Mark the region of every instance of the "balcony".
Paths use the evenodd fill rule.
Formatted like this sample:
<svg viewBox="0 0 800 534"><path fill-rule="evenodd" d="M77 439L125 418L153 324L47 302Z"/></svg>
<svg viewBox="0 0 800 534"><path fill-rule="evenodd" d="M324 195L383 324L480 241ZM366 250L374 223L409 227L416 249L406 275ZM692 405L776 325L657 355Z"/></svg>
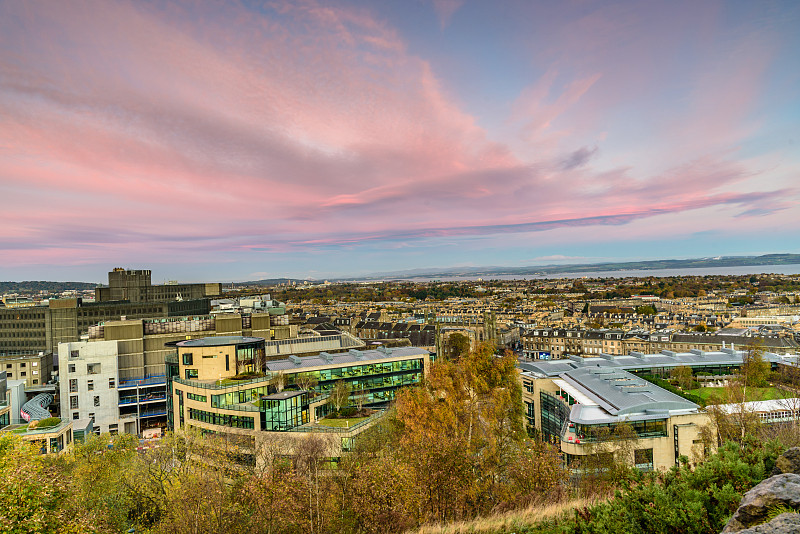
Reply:
<svg viewBox="0 0 800 534"><path fill-rule="evenodd" d="M152 394L135 396L121 397L118 402L118 406L121 406L139 403L140 404L144 404L148 403L161 401L165 401L167 397L165 393L159 393L157 394Z"/></svg>
<svg viewBox="0 0 800 534"><path fill-rule="evenodd" d="M130 379L120 380L117 389L124 389L156 385L166 385L166 375L152 375L150 376Z"/></svg>

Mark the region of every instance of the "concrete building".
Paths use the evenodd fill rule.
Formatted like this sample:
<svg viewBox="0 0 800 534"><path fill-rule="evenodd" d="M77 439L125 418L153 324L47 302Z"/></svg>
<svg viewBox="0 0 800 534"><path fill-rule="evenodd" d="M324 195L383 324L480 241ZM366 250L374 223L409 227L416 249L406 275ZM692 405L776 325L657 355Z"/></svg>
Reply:
<svg viewBox="0 0 800 534"><path fill-rule="evenodd" d="M60 376L60 412L62 417L72 420L88 418L93 421L96 432L122 432L143 435L159 434L167 425L167 381L165 359L175 351L175 344L182 341L219 336L259 335L262 340L264 360L281 359L290 354L306 354L324 351L340 351L364 346L363 342L348 334L298 338L296 325L273 325L282 318L265 313L246 316L235 314L110 321L89 328L88 341L59 344Z"/></svg>
<svg viewBox="0 0 800 534"><path fill-rule="evenodd" d="M53 362L52 354L38 353L40 354L20 355L0 355L0 370L5 371L8 379L19 379L25 381L26 385L31 388L44 384L47 384L51 377Z"/></svg>
<svg viewBox="0 0 800 534"><path fill-rule="evenodd" d="M0 308L0 354L20 355L25 354L58 354L58 343L79 341L81 335L87 334L90 327L104 321L119 320L124 317L128 319L155 318L207 314L210 310L210 302L208 298L178 301L138 302L118 301L85 303L79 298L50 300L48 305L14 309Z"/></svg>
<svg viewBox="0 0 800 534"><path fill-rule="evenodd" d="M201 299L205 297L213 297L222 295L222 288L220 283L179 284L175 282L162 285L151 285L151 270L127 270L123 268L114 268L108 275L108 286L95 288L96 302L117 301L126 301L137 303L170 300L184 300Z"/></svg>
<svg viewBox="0 0 800 534"><path fill-rule="evenodd" d="M142 415L137 408L121 413L123 402L123 392L119 390L118 345L117 341L62 343L59 347L59 358L63 362L60 380L61 417L66 420L91 419L97 432L115 432L139 433ZM161 406L165 413L166 398L162 384L160 390Z"/></svg>

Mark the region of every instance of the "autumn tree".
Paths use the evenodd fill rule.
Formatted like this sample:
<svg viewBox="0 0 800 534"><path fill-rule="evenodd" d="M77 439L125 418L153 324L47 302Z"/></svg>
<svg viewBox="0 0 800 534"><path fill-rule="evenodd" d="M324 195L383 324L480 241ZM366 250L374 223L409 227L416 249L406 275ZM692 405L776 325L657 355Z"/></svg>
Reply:
<svg viewBox="0 0 800 534"><path fill-rule="evenodd" d="M738 380L742 383L744 387L763 387L767 386L770 369L769 363L763 360L764 349L763 344L757 341L753 341L747 347L743 355L743 361L738 374Z"/></svg>
<svg viewBox="0 0 800 534"><path fill-rule="evenodd" d="M670 379L674 381L681 389L686 390L691 389L693 382L693 375L691 367L683 366L684 365L673 368L670 372Z"/></svg>
<svg viewBox="0 0 800 534"><path fill-rule="evenodd" d="M471 344L468 336L460 333L452 333L447 339L449 350L447 356L452 360L457 360L465 354L469 352Z"/></svg>

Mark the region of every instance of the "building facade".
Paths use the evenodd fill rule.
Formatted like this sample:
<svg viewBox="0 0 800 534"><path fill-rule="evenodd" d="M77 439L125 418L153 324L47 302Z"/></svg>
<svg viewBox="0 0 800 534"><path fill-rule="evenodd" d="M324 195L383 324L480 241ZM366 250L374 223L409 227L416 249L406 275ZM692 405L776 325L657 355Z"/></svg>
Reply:
<svg viewBox="0 0 800 534"><path fill-rule="evenodd" d="M379 408L393 399L399 388L419 383L429 368L431 354L426 350L410 347L361 351L353 350L336 354L325 353L304 357L291 356L278 360L265 360L265 339L240 336L229 336L184 341L176 344L176 353L166 361L170 383L169 420L173 428L195 428L214 435L231 435L244 444L245 449L253 451L266 440L279 434L290 441L304 438L313 433L335 435L335 449L340 452L348 450L357 434L375 422L379 413L351 428L334 429L316 424L329 412L328 394L337 382L346 382L352 393L347 404L359 404ZM255 373L254 378L246 378L244 373ZM243 380L233 379L238 374Z"/></svg>

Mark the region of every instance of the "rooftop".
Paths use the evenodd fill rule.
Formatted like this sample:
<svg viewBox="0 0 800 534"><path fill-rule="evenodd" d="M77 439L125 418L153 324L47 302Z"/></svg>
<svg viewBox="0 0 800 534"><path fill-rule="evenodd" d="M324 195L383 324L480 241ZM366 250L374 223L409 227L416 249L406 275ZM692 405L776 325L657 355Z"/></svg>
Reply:
<svg viewBox="0 0 800 534"><path fill-rule="evenodd" d="M399 359L425 356L430 353L423 349L412 347L401 347L397 348L382 348L362 351L352 349L347 352L334 354L324 352L318 355L303 357L291 356L287 359L268 361L266 365L268 371L272 372L315 367L332 366L378 360L391 359Z"/></svg>
<svg viewBox="0 0 800 534"><path fill-rule="evenodd" d="M730 349L724 349L720 351L706 352L698 350L685 353L679 353L668 351L652 354L642 354L634 352L628 355L620 355L616 356L604 354L592 357L570 356L565 359L550 360L520 361L517 366L523 371L538 376L547 376L552 377L571 370L589 368L607 368L624 370L686 366L737 365L742 363L744 352ZM763 353L764 361L775 362L783 362L790 358L770 353Z"/></svg>
<svg viewBox="0 0 800 534"><path fill-rule="evenodd" d="M264 338L239 336L219 336L215 337L209 337L198 339L183 341L176 344L179 347L210 347L234 345L238 345L265 341Z"/></svg>

